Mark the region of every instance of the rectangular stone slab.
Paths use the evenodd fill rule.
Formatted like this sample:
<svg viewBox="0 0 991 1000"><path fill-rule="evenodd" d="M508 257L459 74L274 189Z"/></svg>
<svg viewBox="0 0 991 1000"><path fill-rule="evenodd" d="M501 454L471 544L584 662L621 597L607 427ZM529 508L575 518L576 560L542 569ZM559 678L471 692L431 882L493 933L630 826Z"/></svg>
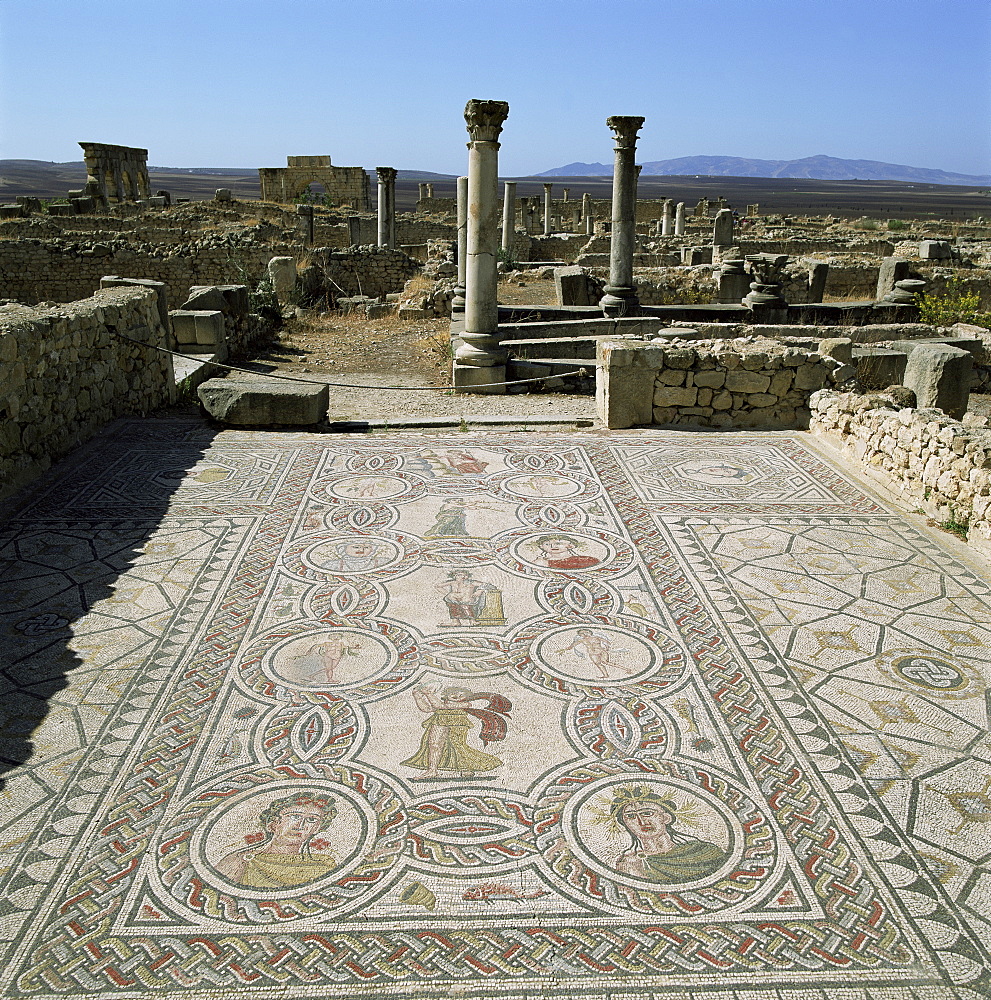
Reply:
<svg viewBox="0 0 991 1000"><path fill-rule="evenodd" d="M252 380L228 379L211 379L198 386L197 395L209 415L221 423L238 426L274 426L291 425L306 426L320 423L326 418L329 402L328 387L323 385L265 379Z"/></svg>

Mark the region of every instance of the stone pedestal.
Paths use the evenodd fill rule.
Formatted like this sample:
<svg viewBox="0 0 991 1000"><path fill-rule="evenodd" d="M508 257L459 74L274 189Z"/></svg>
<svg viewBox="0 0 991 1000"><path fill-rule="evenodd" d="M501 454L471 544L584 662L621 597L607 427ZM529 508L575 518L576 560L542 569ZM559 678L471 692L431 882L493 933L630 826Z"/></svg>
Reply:
<svg viewBox="0 0 991 1000"><path fill-rule="evenodd" d="M467 175L457 178L456 191L457 231L457 278L452 301L452 332L460 337L463 327L466 299L465 294L467 247L468 179Z"/></svg>
<svg viewBox="0 0 991 1000"><path fill-rule="evenodd" d="M465 109L466 126L470 137L469 147L465 320L461 346L457 350L452 369L455 390L505 394L506 354L499 343L497 290L498 286L497 258L499 239L497 187L499 136L509 111L508 102L470 100Z"/></svg>
<svg viewBox="0 0 991 1000"><path fill-rule="evenodd" d="M552 222L552 189L553 185L549 183L544 183L544 235L550 235L552 230L551 228Z"/></svg>
<svg viewBox="0 0 991 1000"><path fill-rule="evenodd" d="M919 303L917 297L924 289L927 282L923 279L917 279L908 278L895 282L893 290L884 296L884 301L900 305L915 305Z"/></svg>
<svg viewBox="0 0 991 1000"><path fill-rule="evenodd" d="M646 119L634 116L611 116L605 124L614 132L615 144L614 174L612 196L610 274L600 305L606 316L615 317L639 314L639 304L632 278L636 237L635 228L636 191L637 170L635 162L637 134Z"/></svg>
<svg viewBox="0 0 991 1000"><path fill-rule="evenodd" d="M675 225L674 232L676 236L684 236L686 219L686 206L684 202L679 202L676 207L675 218Z"/></svg>
<svg viewBox="0 0 991 1000"><path fill-rule="evenodd" d="M511 258L514 250L516 198L516 182L506 181L504 187L504 194L502 228L502 249L507 257Z"/></svg>
<svg viewBox="0 0 991 1000"><path fill-rule="evenodd" d="M722 261L718 274L718 284L717 303L730 304L740 303L747 294L750 287L750 279L745 269L745 262L742 258Z"/></svg>
<svg viewBox="0 0 991 1000"><path fill-rule="evenodd" d="M378 245L383 247L394 248L395 244L395 182L397 174L397 169L390 167L376 167L378 186Z"/></svg>
<svg viewBox="0 0 991 1000"><path fill-rule="evenodd" d="M876 300L883 301L893 290L896 282L908 278L910 266L908 259L891 256L882 258L879 270L878 281L875 296Z"/></svg>

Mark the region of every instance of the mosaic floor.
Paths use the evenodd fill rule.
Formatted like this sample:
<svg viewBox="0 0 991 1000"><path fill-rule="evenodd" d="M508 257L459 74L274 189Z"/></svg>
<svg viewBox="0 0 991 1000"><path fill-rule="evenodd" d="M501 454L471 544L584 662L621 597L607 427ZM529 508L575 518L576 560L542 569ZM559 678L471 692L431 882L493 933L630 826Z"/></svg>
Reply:
<svg viewBox="0 0 991 1000"><path fill-rule="evenodd" d="M12 766L3 800L0 987L2 997L239 998L693 998L711 1000L973 1000L991 995L991 736L988 731L989 585L938 538L880 501L797 434L354 435L215 433L193 422L120 422L32 491L3 530L2 614L3 756Z"/></svg>

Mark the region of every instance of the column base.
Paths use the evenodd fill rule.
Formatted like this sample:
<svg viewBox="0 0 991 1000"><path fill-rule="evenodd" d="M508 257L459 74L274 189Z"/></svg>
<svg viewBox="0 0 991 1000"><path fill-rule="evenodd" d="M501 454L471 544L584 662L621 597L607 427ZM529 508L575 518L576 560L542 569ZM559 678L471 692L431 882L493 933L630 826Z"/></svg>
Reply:
<svg viewBox="0 0 991 1000"><path fill-rule="evenodd" d="M504 384L508 375L506 365L482 366L461 365L454 361L452 368L452 383L456 392L461 393L490 394L505 394L508 389Z"/></svg>
<svg viewBox="0 0 991 1000"><path fill-rule="evenodd" d="M604 293L598 304L606 317L615 318L640 315L640 303L634 288L622 288L615 286L605 286Z"/></svg>

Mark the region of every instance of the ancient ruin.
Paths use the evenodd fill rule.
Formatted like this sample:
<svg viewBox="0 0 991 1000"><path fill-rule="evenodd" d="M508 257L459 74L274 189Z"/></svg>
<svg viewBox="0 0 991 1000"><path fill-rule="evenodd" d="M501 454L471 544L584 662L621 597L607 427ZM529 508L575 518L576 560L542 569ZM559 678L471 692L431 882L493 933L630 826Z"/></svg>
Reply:
<svg viewBox="0 0 991 1000"><path fill-rule="evenodd" d="M78 142L82 148L87 171L87 179L83 193L105 208L112 203L134 202L150 197L150 183L147 168L148 149L89 142Z"/></svg>
<svg viewBox="0 0 991 1000"><path fill-rule="evenodd" d="M615 144L612 199L530 178L498 178L506 102L469 100L467 175L419 187L381 166L374 212L366 176L347 197L297 200L330 159L294 158L259 201L218 195L201 203L142 197L136 157L99 160L108 196L0 206L0 547L3 551L5 821L0 996L156 1000L206 996L510 1000L979 1000L991 994L988 735L991 674L991 226L919 217L885 228L854 217L735 214L726 199L643 197L634 159L643 117L610 116L599 139ZM373 360L357 368L357 340Z"/></svg>
<svg viewBox="0 0 991 1000"><path fill-rule="evenodd" d="M323 187L324 197L329 205L349 206L356 209L367 210L371 209L370 180L366 172L360 167L337 167L332 165L330 156L288 156L286 167L259 168L260 195L262 200L284 204L294 204L313 184Z"/></svg>

